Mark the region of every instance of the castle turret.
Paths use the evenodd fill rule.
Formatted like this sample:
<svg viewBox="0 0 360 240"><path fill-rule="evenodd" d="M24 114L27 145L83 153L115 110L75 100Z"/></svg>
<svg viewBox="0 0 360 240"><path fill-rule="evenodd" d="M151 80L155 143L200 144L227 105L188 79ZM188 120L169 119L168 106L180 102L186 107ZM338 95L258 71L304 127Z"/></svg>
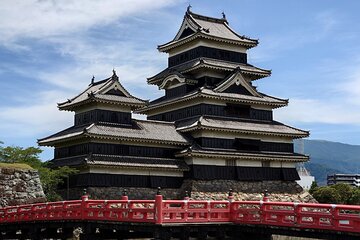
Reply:
<svg viewBox="0 0 360 240"><path fill-rule="evenodd" d="M92 81L90 85L82 92L73 98L58 104L59 110L75 111L74 126L43 139L38 140L39 145L55 147L54 158L51 162L54 167L63 166L69 166L77 168L80 172L70 177L70 188L77 189L79 195L84 187L99 197L102 193L111 198L115 196L107 192L108 187L121 188L127 187L152 188L160 187L171 188L178 188L182 185L183 173L189 169L184 162L174 158L174 153L179 151L189 144L187 140L177 131L172 123L132 119L131 112L136 109L145 106L146 102L129 94L119 81L115 71L111 77L97 82Z"/></svg>

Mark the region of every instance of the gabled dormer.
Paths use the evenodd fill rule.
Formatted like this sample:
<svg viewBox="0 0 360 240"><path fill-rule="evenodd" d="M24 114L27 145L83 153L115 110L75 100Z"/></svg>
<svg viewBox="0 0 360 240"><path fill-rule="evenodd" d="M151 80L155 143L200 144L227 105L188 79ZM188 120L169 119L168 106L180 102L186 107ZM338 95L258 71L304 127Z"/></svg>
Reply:
<svg viewBox="0 0 360 240"><path fill-rule="evenodd" d="M264 97L258 92L257 92L255 88L250 81L247 81L242 74L240 68L237 68L230 76L216 86L213 91L215 92L224 93L234 93L252 96L257 97Z"/></svg>

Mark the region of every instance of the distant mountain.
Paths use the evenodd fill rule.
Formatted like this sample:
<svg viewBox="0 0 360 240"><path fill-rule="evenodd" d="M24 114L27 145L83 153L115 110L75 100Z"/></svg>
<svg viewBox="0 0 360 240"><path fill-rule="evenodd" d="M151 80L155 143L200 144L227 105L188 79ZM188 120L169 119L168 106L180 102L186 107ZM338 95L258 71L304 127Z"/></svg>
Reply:
<svg viewBox="0 0 360 240"><path fill-rule="evenodd" d="M310 155L310 162L305 164L306 167L311 173L319 184L324 185L326 184L326 178L328 174L341 173L360 173L360 145L353 145L335 142L326 141L322 140L304 140L304 153ZM295 141L295 151L300 152L301 144L300 146L300 141Z"/></svg>

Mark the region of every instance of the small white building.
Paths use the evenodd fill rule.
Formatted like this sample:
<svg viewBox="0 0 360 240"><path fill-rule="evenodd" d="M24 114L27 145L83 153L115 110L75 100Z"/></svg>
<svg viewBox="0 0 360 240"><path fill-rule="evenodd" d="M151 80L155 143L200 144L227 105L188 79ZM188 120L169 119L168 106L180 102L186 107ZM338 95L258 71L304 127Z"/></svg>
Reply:
<svg viewBox="0 0 360 240"><path fill-rule="evenodd" d="M300 178L301 179L296 182L305 190L306 190L310 189L311 185L315 180L315 177L310 175L309 171L308 171L303 165L299 167L298 172Z"/></svg>

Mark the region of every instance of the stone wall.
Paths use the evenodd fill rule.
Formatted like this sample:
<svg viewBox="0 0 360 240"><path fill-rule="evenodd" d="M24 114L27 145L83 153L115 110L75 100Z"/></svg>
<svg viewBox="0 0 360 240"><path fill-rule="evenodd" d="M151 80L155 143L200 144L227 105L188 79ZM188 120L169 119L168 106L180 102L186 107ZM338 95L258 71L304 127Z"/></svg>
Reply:
<svg viewBox="0 0 360 240"><path fill-rule="evenodd" d="M199 180L189 180L183 184L186 184L187 191L191 193L191 198L194 199L223 200L227 198L229 190L232 189L233 191L234 200L246 201L249 200L261 200L263 197L266 190L269 194L270 201L299 202L316 202L316 200L307 192L302 189L302 187L295 182L291 181L250 181L220 180L203 181Z"/></svg>
<svg viewBox="0 0 360 240"><path fill-rule="evenodd" d="M7 168L0 168L0 207L15 205L24 204L36 203L41 202L45 202L46 200L40 181L39 177L38 172L34 170L24 169L16 169L5 167Z"/></svg>
<svg viewBox="0 0 360 240"><path fill-rule="evenodd" d="M233 190L235 200L261 200L264 192L266 189L270 195L270 200L273 201L310 202L316 202L314 198L307 192L302 189L296 182L276 181L257 181L249 182L230 180L213 180L209 181L195 180L185 180L181 188L177 189L161 189L161 194L167 199L183 199L186 191L187 191L192 199L207 200L223 200L227 199L229 189ZM120 199L123 191L125 188L115 187L91 187L86 189L91 198L96 199ZM154 199L157 189L147 188L126 188L127 192L130 199ZM84 189L80 188L69 189L69 195L66 190L61 190L61 195L66 199L68 194L71 199L79 199L83 193Z"/></svg>

